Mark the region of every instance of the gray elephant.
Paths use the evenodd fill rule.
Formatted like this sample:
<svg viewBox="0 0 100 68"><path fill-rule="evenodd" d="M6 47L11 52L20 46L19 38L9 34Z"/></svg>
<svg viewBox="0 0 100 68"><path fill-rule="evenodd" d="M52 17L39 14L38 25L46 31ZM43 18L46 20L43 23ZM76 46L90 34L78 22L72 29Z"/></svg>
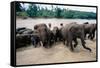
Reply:
<svg viewBox="0 0 100 68"><path fill-rule="evenodd" d="M35 29L31 35L31 41L34 47L37 47L38 44L41 45L40 40L39 32L36 30Z"/></svg>
<svg viewBox="0 0 100 68"><path fill-rule="evenodd" d="M43 27L47 28L47 25L45 24L41 24L43 23L35 25L34 24L34 29L38 29L39 27Z"/></svg>
<svg viewBox="0 0 100 68"><path fill-rule="evenodd" d="M17 34L16 37L16 48L18 48L26 46L28 43L28 46L31 42L30 37L31 39L31 35L29 34Z"/></svg>
<svg viewBox="0 0 100 68"><path fill-rule="evenodd" d="M21 28L17 28L16 30L16 34L32 34L33 32L33 30L28 28L23 27Z"/></svg>
<svg viewBox="0 0 100 68"><path fill-rule="evenodd" d="M56 41L57 43L57 41L59 37L59 28L58 27L54 27L52 31L53 33L55 43Z"/></svg>
<svg viewBox="0 0 100 68"><path fill-rule="evenodd" d="M32 34L33 32L33 30L31 29L26 29L26 30L21 33L24 34Z"/></svg>
<svg viewBox="0 0 100 68"><path fill-rule="evenodd" d="M19 31L27 29L24 27L19 27L21 28L16 28L16 34L20 33L19 32Z"/></svg>
<svg viewBox="0 0 100 68"><path fill-rule="evenodd" d="M84 31L85 35L84 35L86 39L87 33L88 35L89 33L88 38L90 38L92 41L95 36L95 32L97 29L97 25L95 24L84 24Z"/></svg>
<svg viewBox="0 0 100 68"><path fill-rule="evenodd" d="M57 27L54 27L52 31L53 33L54 38L54 42L61 41L61 33L60 29L56 26Z"/></svg>
<svg viewBox="0 0 100 68"><path fill-rule="evenodd" d="M78 43L77 39L78 37L81 41L83 47L88 50L91 51L91 49L85 46L84 35L84 30L83 25L78 24L74 23L70 23L72 24L67 24L61 29L62 37L63 35L63 39L64 45L66 40L67 42L66 46L70 46L72 51L74 51L74 47L76 47ZM72 42L73 40L75 44L74 45L73 47Z"/></svg>
<svg viewBox="0 0 100 68"><path fill-rule="evenodd" d="M52 42L51 38L52 40L52 35L51 37L52 33L49 28L48 28L46 24L38 24L34 26L34 30L35 29L39 31L40 41L42 41L43 46L46 48L50 47L51 45L51 40Z"/></svg>

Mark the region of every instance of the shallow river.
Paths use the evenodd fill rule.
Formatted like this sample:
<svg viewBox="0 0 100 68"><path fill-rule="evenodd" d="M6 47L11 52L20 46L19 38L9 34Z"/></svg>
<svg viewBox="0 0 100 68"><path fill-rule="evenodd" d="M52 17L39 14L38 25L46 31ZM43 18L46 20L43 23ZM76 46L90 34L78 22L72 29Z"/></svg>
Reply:
<svg viewBox="0 0 100 68"><path fill-rule="evenodd" d="M43 18L34 18L36 19L32 18L27 18L29 19L16 19L16 27L25 27L33 29L33 28L35 24L44 23L48 25L48 23L51 23L53 29L54 26L56 26L60 27L60 23L67 24L72 22L76 22L80 24L85 23L83 22L96 23L96 22L95 18L94 20L88 19L59 19L53 18L49 19Z"/></svg>

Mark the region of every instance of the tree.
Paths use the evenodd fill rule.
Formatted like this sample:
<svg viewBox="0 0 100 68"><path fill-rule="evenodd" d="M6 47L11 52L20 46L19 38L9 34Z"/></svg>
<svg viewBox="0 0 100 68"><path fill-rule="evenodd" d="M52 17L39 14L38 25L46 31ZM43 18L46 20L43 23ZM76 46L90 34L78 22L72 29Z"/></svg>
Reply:
<svg viewBox="0 0 100 68"><path fill-rule="evenodd" d="M61 9L57 7L55 10L56 14L56 16L54 17L60 18L61 16Z"/></svg>
<svg viewBox="0 0 100 68"><path fill-rule="evenodd" d="M16 12L21 12L22 11L22 7L20 3L17 2L16 5Z"/></svg>
<svg viewBox="0 0 100 68"><path fill-rule="evenodd" d="M31 17L37 17L37 10L38 12L37 7L35 4L32 4L32 6L31 4L27 10L28 15Z"/></svg>

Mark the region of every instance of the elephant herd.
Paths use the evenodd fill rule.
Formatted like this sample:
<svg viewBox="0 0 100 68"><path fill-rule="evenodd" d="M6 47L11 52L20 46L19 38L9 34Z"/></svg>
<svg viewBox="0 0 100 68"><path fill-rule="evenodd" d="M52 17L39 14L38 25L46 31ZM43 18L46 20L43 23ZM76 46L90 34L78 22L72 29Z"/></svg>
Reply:
<svg viewBox="0 0 100 68"><path fill-rule="evenodd" d="M52 31L50 28L51 28L51 24L49 22L48 27L46 24L42 23L43 24L38 24L34 25L34 30L26 28L26 27L17 28L16 31L16 48L22 47L26 46L30 44L33 44L34 47L42 46L46 48L48 48L52 47L52 45L58 42L63 42L64 45L66 45L66 47L70 47L70 50L73 51L74 51L74 48L77 47L78 43L77 39L80 39L83 47L87 50L89 50L91 52L92 50L88 47L84 44L86 44L85 39L87 38L91 40L93 40L95 36L95 33L97 29L97 25L95 24L90 24L87 22L86 22L83 24L78 24L77 22L73 22L65 25L63 25L63 23L60 24L61 28L56 27L58 26L53 27Z"/></svg>

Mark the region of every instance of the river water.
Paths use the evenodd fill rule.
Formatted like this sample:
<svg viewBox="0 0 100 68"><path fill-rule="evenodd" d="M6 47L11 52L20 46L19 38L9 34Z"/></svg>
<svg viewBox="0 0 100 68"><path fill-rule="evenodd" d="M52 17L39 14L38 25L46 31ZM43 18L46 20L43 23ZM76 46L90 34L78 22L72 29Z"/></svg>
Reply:
<svg viewBox="0 0 100 68"><path fill-rule="evenodd" d="M85 22L94 23L96 23L96 20L94 19L64 19L50 18L33 18L23 19L19 18L21 19L17 18L16 21L16 28L21 27L26 27L32 29L35 29L33 28L34 26L35 25L40 23L44 23L48 25L50 22L52 26L52 29L55 25L56 26L60 27L60 23L63 23L64 25L72 22L76 22L80 24L81 24Z"/></svg>

